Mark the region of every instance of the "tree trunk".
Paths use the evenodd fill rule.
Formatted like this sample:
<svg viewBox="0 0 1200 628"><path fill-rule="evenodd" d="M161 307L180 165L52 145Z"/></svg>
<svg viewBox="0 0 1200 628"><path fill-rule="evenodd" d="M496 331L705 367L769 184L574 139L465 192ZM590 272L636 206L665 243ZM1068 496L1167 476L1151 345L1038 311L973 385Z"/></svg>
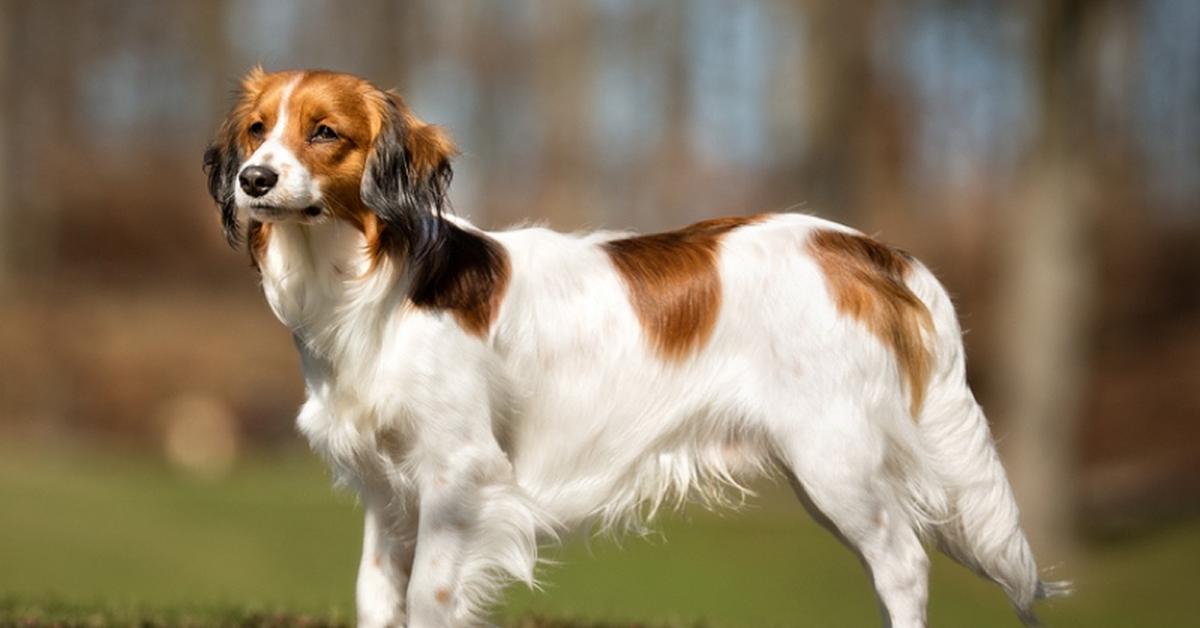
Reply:
<svg viewBox="0 0 1200 628"><path fill-rule="evenodd" d="M11 247L10 217L13 210L13 194L7 177L10 165L9 149L11 140L10 127L14 118L14 109L12 104L15 99L10 73L11 45L12 13L7 2L0 2L0 297L4 296L8 290L11 279L9 273L12 254Z"/></svg>
<svg viewBox="0 0 1200 628"><path fill-rule="evenodd" d="M876 9L874 0L861 0L857 2L807 2L806 7L808 45L806 51L808 84L806 110L807 144L801 164L801 176L806 188L804 194L811 208L828 215L837 216L852 223L861 224L864 213L858 186L867 126L865 120L871 98L873 75L870 56L873 19Z"/></svg>
<svg viewBox="0 0 1200 628"><path fill-rule="evenodd" d="M1035 59L1038 134L1026 163L1005 253L1008 275L1002 283L999 303L1008 325L1002 327L1000 389L1009 437L1001 439L1028 536L1043 559L1058 560L1072 554L1077 461L1076 432L1089 361L1088 346L1092 316L1092 298L1096 277L1095 243L1090 225L1088 192L1092 166L1087 143L1090 93L1083 53L1083 28L1097 3L1084 0L1049 0L1028 5L1039 13L1035 19L1038 55Z"/></svg>

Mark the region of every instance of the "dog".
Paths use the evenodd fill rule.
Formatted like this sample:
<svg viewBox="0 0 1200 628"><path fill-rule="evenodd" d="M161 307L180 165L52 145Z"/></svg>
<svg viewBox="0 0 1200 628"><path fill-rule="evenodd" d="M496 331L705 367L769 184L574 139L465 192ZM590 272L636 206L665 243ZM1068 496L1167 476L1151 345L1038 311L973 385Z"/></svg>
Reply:
<svg viewBox="0 0 1200 628"><path fill-rule="evenodd" d="M308 396L297 418L299 429L331 467L337 480L358 492L366 518L356 593L359 626L436 627L478 625L505 585L516 580L533 585L539 546L574 528L640 530L661 509L692 499L724 504L755 476L777 472L788 478L809 511L862 559L873 582L886 624L897 627L925 626L928 563L924 540L1003 588L1023 622L1032 625L1034 599L1067 592L1064 583L1043 582L1018 520L1018 511L982 412L965 380L963 343L951 300L930 271L912 257L842 225L799 213L717 218L665 233L643 235L609 232L568 235L537 227L486 233L447 211L455 147L445 130L418 119L399 96L352 75L321 71L264 72L259 66L244 77L236 102L203 160L228 243L247 247L273 313L291 330L300 357Z"/></svg>

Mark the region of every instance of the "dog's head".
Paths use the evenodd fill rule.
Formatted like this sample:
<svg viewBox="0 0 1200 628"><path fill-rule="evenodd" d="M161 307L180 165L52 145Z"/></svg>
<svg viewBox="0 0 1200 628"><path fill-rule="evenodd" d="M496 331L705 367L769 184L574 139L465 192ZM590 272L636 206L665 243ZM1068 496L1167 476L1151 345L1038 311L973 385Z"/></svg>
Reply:
<svg viewBox="0 0 1200 628"><path fill-rule="evenodd" d="M241 240L240 213L246 213L254 230L265 223L345 220L363 231L374 245L403 245L418 255L435 240L452 174L450 162L456 151L453 142L440 128L417 119L398 96L351 75L320 71L297 71L268 73L256 67L243 79L235 105L203 157L209 191L219 207L226 238L234 246Z"/></svg>

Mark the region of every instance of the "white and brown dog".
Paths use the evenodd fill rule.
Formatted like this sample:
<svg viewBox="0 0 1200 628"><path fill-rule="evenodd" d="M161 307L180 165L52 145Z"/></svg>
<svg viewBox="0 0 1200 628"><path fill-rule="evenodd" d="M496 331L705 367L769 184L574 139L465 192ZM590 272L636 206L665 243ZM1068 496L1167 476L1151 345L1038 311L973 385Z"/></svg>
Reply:
<svg viewBox="0 0 1200 628"><path fill-rule="evenodd" d="M1033 600L1063 590L1040 579L985 420L965 380L961 334L949 297L930 272L907 255L843 226L805 215L786 214L714 219L668 233L564 235L540 227L488 233L444 212L455 147L444 131L417 119L398 97L354 76L321 71L264 72L256 68L244 79L239 99L204 160L229 242L241 240L240 215L248 217L248 246L272 310L293 333L308 389L298 426L344 482L358 490L365 510L365 533L356 594L360 626L455 626L476 624L507 581L533 582L538 545L570 527L637 528L661 506L693 497L715 501L753 475L778 471L788 477L811 512L863 559L890 626L925 626L928 563L923 538L1002 587L1025 622L1033 623Z"/></svg>

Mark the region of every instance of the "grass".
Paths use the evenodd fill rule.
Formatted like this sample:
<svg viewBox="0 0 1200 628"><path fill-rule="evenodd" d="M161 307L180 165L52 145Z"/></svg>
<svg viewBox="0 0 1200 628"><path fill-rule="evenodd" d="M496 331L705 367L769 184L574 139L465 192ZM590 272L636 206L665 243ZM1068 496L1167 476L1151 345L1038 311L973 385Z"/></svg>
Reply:
<svg viewBox="0 0 1200 628"><path fill-rule="evenodd" d="M353 581L359 546L359 514L352 498L332 491L323 468L307 453L251 459L222 481L198 481L143 457L71 453L51 455L8 450L0 453L0 625L168 625L321 626L353 623ZM877 626L875 605L866 576L850 554L813 523L784 491L770 487L746 512L717 515L694 508L663 523L663 534L619 541L578 538L545 553L561 563L542 568L543 592L514 587L496 613L497 622L512 626L622 625L681 626ZM1145 535L1093 546L1061 571L1077 581L1078 596L1042 608L1043 617L1050 626L1190 626L1200 614L1200 602L1192 590L1200 577L1200 522L1192 521ZM931 626L1009 627L1017 624L999 590L944 560L934 560L930 616Z"/></svg>
<svg viewBox="0 0 1200 628"><path fill-rule="evenodd" d="M173 627L236 626L247 628L266 628L299 627L313 628L351 626L349 620L343 617L299 614L284 611L232 606L208 606L189 605L165 607L151 607L142 605L82 604L51 600L32 601L13 598L0 599L0 626L38 627L43 626L77 626L81 627L136 626L143 628Z"/></svg>

